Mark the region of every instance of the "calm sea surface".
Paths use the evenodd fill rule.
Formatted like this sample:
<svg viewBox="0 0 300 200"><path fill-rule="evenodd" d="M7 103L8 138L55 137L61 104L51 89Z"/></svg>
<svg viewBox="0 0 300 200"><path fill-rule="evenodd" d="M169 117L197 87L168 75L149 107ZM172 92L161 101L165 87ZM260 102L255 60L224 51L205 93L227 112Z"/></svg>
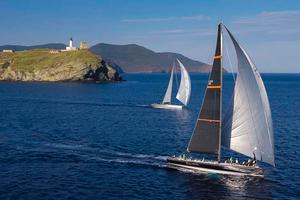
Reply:
<svg viewBox="0 0 300 200"><path fill-rule="evenodd" d="M300 198L300 75L278 74L262 74L269 96L274 124L276 168L266 166L266 175L265 179L235 177L216 175L202 175L168 169L165 161L167 156L184 152L192 132L198 114L207 80L207 75L192 74L192 92L191 101L187 109L176 111L151 109L148 105L162 100L169 78L168 74L128 74L123 77L128 81L116 84L49 83L0 82L0 199L191 199L295 199ZM230 96L232 85L232 76L225 76L224 107ZM230 152L224 152L230 157Z"/></svg>

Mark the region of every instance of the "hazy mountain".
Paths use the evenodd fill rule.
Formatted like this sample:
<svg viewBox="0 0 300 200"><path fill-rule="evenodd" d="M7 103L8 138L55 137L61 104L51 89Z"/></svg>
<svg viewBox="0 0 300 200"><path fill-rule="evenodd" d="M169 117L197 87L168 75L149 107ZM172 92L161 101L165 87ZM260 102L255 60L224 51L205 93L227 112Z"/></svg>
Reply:
<svg viewBox="0 0 300 200"><path fill-rule="evenodd" d="M8 49L16 51L30 50L35 49L41 49L45 48L54 49L65 49L66 45L61 43L49 43L47 44L37 45L31 46L15 45L6 45L0 46L0 51L5 50L3 49Z"/></svg>
<svg viewBox="0 0 300 200"><path fill-rule="evenodd" d="M116 45L100 43L91 47L90 50L94 53L102 56L104 60L114 63L120 66L126 72L165 72L169 71L175 60L177 58L185 65L188 71L193 72L208 72L209 66L205 63L190 59L181 54L168 52L155 52L151 50L141 46L135 44L121 45Z"/></svg>

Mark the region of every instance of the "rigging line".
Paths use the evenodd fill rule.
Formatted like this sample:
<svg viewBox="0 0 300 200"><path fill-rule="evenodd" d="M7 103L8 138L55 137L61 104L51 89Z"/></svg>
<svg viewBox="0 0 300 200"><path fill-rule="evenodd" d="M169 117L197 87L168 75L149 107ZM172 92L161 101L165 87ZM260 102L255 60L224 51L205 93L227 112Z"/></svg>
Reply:
<svg viewBox="0 0 300 200"><path fill-rule="evenodd" d="M227 46L228 45L223 45L225 46L226 54L227 58L229 62L230 69L232 73L231 73L233 77L234 83L236 82L235 76L234 73L233 66L231 60L229 56L229 52ZM226 43L228 43L227 41Z"/></svg>

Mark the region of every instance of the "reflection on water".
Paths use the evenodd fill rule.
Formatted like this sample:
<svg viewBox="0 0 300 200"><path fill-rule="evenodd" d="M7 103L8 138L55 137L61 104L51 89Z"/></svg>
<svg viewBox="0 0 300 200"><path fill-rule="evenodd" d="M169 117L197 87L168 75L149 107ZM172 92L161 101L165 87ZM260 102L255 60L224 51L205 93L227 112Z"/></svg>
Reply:
<svg viewBox="0 0 300 200"><path fill-rule="evenodd" d="M191 121L194 121L192 113L188 108L183 108L183 110L174 112L174 116L177 124L179 124L176 127L178 132L190 133L190 135L192 134L190 125Z"/></svg>
<svg viewBox="0 0 300 200"><path fill-rule="evenodd" d="M255 177L243 176L214 175L210 174L206 175L202 174L203 175L192 175L186 176L187 192L187 199L199 199L203 198L208 199L230 199L228 200L237 199L246 199L250 198L261 199L269 199L270 197L269 188L267 183L264 179Z"/></svg>

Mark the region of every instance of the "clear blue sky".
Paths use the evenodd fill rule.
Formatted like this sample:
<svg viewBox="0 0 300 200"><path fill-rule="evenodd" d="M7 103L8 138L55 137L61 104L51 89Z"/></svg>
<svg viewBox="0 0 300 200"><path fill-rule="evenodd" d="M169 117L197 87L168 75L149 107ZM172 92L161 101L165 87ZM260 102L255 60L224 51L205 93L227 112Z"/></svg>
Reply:
<svg viewBox="0 0 300 200"><path fill-rule="evenodd" d="M123 44L134 43L142 45L156 51L168 51L181 53L191 58L210 63L215 46L216 34L216 26L220 20L232 31L239 42L248 52L261 72L300 72L299 56L300 52L300 0L274 0L270 1L256 0L189 0L183 1L175 0L43 0L0 0L0 45L9 44L27 45L60 42L66 43L71 35L78 44L78 40L85 40L90 45L101 43ZM224 45L230 45L228 39Z"/></svg>

